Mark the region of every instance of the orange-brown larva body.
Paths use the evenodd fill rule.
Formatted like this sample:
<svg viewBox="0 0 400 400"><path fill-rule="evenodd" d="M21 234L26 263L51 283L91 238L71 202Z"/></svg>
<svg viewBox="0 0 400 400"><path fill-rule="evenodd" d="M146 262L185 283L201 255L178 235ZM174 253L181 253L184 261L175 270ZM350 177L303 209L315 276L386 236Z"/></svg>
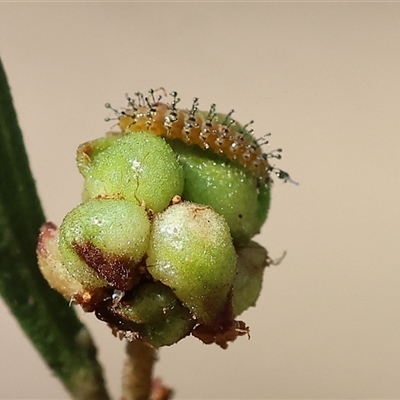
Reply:
<svg viewBox="0 0 400 400"><path fill-rule="evenodd" d="M234 120L230 119L230 114L223 117L223 122L221 115L215 113L215 105L212 105L208 114L197 110L197 99L195 99L190 110L177 109L175 105L179 102L176 93L172 93L173 101L169 104L154 100L154 91L150 90L151 98L145 98L142 94L137 94L139 105L132 99L128 98L130 107L122 112L118 112L119 126L123 133L142 131L150 131L157 135L170 139L178 139L189 145L197 145L204 149L210 149L218 155L224 155L229 159L237 162L250 171L257 177L259 184L269 183L271 171L275 172L280 179L290 180L288 174L270 165L268 159L272 157L281 158L276 152L266 153L262 152L261 146L246 128L241 128Z"/></svg>

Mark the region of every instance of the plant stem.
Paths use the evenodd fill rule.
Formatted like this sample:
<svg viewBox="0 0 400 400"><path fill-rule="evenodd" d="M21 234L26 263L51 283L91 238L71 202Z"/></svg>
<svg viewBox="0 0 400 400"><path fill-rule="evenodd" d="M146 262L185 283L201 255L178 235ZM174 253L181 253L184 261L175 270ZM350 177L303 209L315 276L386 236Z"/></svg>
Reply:
<svg viewBox="0 0 400 400"><path fill-rule="evenodd" d="M39 230L44 221L44 215L29 165L21 131L19 127L3 65L0 60L0 242L0 294L3 298L20 325L49 366L60 379L75 399L95 400L104 400L109 399L105 386L101 368L96 357L96 351L89 333L76 316L75 312L61 296L50 288L39 271L35 252Z"/></svg>
<svg viewBox="0 0 400 400"><path fill-rule="evenodd" d="M153 366L155 359L155 349L145 344L139 340L134 340L127 343L126 347L127 359L124 366L122 390L122 400L149 400L151 395L152 375Z"/></svg>

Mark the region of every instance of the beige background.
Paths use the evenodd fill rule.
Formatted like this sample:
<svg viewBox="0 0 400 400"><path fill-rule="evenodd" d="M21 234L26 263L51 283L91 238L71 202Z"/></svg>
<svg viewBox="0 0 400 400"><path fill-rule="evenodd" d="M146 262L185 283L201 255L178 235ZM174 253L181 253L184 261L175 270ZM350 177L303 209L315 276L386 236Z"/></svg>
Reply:
<svg viewBox="0 0 400 400"><path fill-rule="evenodd" d="M178 91L186 107L196 95L205 109L214 101L221 111L237 110L236 118L244 123L254 118L257 136L272 131L271 146L284 148L284 159L278 164L301 183L297 186L275 182L271 215L258 241L268 248L272 257L279 257L285 249L289 253L283 263L266 271L264 289L257 307L242 316L251 328L251 341L241 338L225 351L189 338L175 346L161 350L156 372L177 389L177 399L223 398L400 398L400 320L399 187L400 25L400 4L382 3L72 3L0 3L0 50L14 95L33 170L48 218L56 223L79 202L82 182L74 163L76 145L103 134L111 126L103 120L110 115L103 103L124 106L125 94L160 87ZM60 384L54 379L0 302L0 398L67 398ZM81 318L90 325L96 338L112 392L118 394L124 344L113 338L105 326L88 314Z"/></svg>

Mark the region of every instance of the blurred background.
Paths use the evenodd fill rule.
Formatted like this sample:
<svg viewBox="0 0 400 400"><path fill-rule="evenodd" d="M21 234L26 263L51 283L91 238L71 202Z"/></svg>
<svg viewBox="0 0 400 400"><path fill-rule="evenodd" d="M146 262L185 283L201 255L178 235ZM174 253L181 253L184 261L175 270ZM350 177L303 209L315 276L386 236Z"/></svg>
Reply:
<svg viewBox="0 0 400 400"><path fill-rule="evenodd" d="M172 347L161 349L155 373L176 389L176 399L347 398L400 398L400 250L399 173L400 129L400 3L106 3L0 3L0 51L8 77L37 185L48 219L59 225L64 215L80 202L82 180L75 165L75 148L81 143L103 135L113 125L103 119L112 116L104 106L107 101L117 108L125 105L125 94L161 87L178 92L183 106L190 107L193 97L200 97L200 106L206 109L214 102L221 113L234 108L236 120L245 123L253 119L257 137L272 131L271 148L283 147L283 159L276 164L290 173L300 186L275 181L270 217L256 240L267 248L272 258L278 258L287 250L285 261L266 270L263 291L256 307L241 316L251 329L251 341L242 336L225 351L215 346L206 346L192 336ZM68 396L22 333L4 305L0 301L0 398L64 399ZM94 334L113 396L119 396L124 344L113 337L106 326L89 314L78 313Z"/></svg>

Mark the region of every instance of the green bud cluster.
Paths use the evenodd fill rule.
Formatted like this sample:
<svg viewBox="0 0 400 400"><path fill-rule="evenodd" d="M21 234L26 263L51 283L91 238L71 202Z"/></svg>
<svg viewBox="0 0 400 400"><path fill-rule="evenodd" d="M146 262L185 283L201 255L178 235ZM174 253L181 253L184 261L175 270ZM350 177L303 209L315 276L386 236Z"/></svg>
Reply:
<svg viewBox="0 0 400 400"><path fill-rule="evenodd" d="M167 140L150 132L142 131L104 137L82 144L77 150L77 165L84 179L83 202L66 215L59 230L52 224L45 224L39 238L38 251L39 267L52 287L59 291L68 299L81 304L85 311L94 311L99 319L106 321L116 332L130 340L140 339L155 347L173 344L191 333L208 343L214 342L225 348L228 342L248 332L246 325L233 319L255 303L261 290L263 271L268 262L266 250L250 239L259 232L267 216L270 197L269 186L258 185L255 177L242 166L195 146L188 146L177 140Z"/></svg>

